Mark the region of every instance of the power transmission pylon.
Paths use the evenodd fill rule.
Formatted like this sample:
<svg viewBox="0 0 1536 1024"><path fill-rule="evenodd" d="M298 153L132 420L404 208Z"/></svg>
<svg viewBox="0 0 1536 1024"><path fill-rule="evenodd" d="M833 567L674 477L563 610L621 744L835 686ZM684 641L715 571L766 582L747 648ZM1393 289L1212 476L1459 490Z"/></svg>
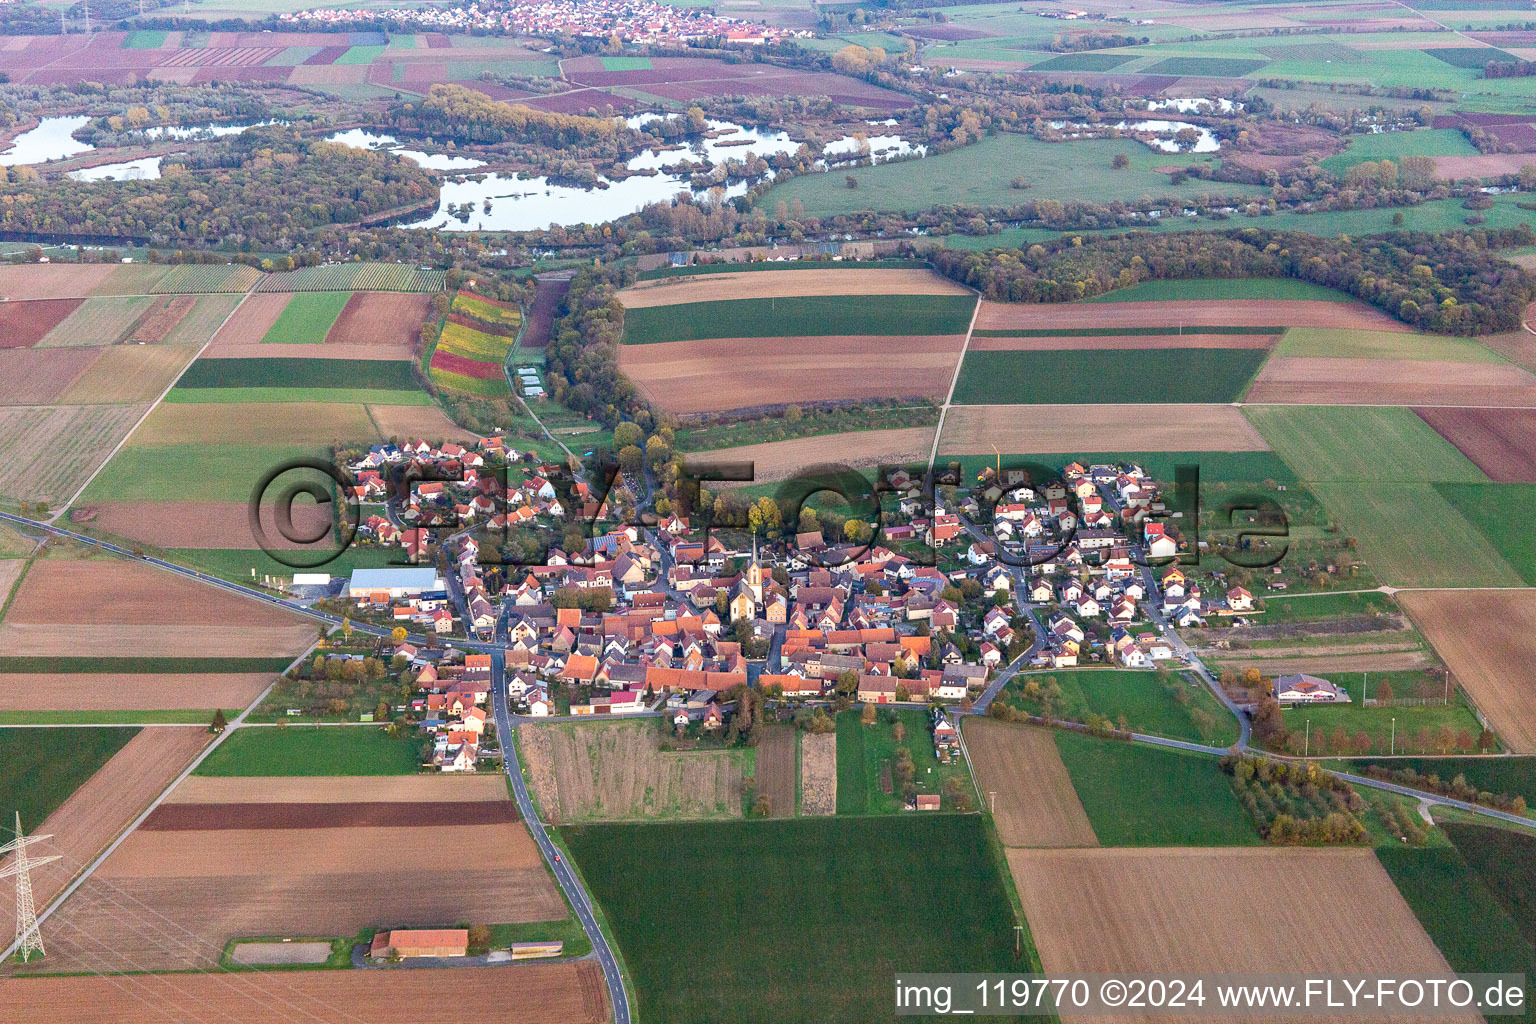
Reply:
<svg viewBox="0 0 1536 1024"><path fill-rule="evenodd" d="M44 946L38 928L29 872L34 867L60 859L59 855L37 858L28 858L27 846L49 839L49 835L23 837L19 810L16 814L16 838L0 848L0 854L14 853L11 863L0 868L0 878L16 876L16 945L23 962L28 962L32 951L45 956Z"/></svg>

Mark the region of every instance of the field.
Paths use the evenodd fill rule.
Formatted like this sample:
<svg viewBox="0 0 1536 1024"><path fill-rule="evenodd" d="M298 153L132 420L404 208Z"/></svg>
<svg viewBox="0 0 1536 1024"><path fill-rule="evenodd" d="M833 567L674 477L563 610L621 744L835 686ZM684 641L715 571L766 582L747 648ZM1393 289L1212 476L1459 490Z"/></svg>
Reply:
<svg viewBox="0 0 1536 1024"><path fill-rule="evenodd" d="M1211 327L1269 328L1273 333L1287 327L1306 327L1396 331L1407 331L1406 326L1367 306L1349 301L1277 300L1233 302L1208 300L1101 303L1088 306L1081 304L1012 304L984 301L976 323L977 332L987 331L1005 335L1031 333L1070 334L1090 323L1094 333L1118 333L1127 329Z"/></svg>
<svg viewBox="0 0 1536 1024"><path fill-rule="evenodd" d="M1246 395L1248 403L1288 405L1474 405L1536 408L1536 376L1520 367L1505 363L1452 362L1422 359L1273 357L1266 363Z"/></svg>
<svg viewBox="0 0 1536 1024"><path fill-rule="evenodd" d="M1019 454L1064 452L1079 448L1085 451L1249 451L1266 449L1268 445L1238 409L1224 406L1086 405L958 406L947 414L939 453L948 455L983 454L996 450Z"/></svg>
<svg viewBox="0 0 1536 1024"><path fill-rule="evenodd" d="M1013 957L1015 917L978 816L926 815L913 818L809 818L731 823L592 825L561 829L561 836L594 893L624 953L642 1019L685 1024L731 1020L749 1024L817 1020L878 1020L890 1016L890 971L1037 970ZM710 878L711 899L676 899L677 878ZM935 892L963 892L966 898L947 901L942 914L931 911ZM751 907L749 916L720 912L723 907Z"/></svg>
<svg viewBox="0 0 1536 1024"><path fill-rule="evenodd" d="M416 293L390 293L358 292L351 295L325 337L326 346L345 345L366 345L397 350L409 356L419 339L419 326L428 313L430 297Z"/></svg>
<svg viewBox="0 0 1536 1024"><path fill-rule="evenodd" d="M88 298L36 344L40 347L111 345L127 339L139 318L149 311L156 300L146 296Z"/></svg>
<svg viewBox="0 0 1536 1024"><path fill-rule="evenodd" d="M1362 733L1370 737L1373 751L1381 752L1394 749L1399 753L1434 753L1435 733L1444 728L1453 736L1460 734L1475 740L1481 730L1479 722L1453 690L1450 704L1396 707L1362 706L1359 702L1361 686L1357 674L1347 679L1335 674L1329 679L1350 691L1356 702L1332 707L1290 707L1281 714L1287 728L1302 733L1310 722L1313 755L1323 752L1324 747L1315 745L1341 727L1351 739ZM1372 694L1380 684L1381 677L1372 672L1370 679ZM1330 743L1328 750L1341 752ZM1422 745L1426 737L1431 743L1427 746Z"/></svg>
<svg viewBox="0 0 1536 1024"><path fill-rule="evenodd" d="M14 824L15 813L21 813L24 831L31 832L139 732L133 728L103 728L82 730L54 729L0 729L0 794L0 819Z"/></svg>
<svg viewBox="0 0 1536 1024"><path fill-rule="evenodd" d="M89 515L89 525L97 530L164 549L224 549L255 545L259 542L250 525L248 502L148 502L86 503L77 507ZM296 503L291 517L300 536L313 536L333 521L329 508L311 503ZM299 550L308 546L288 540L266 522L268 544L279 549Z"/></svg>
<svg viewBox="0 0 1536 1024"><path fill-rule="evenodd" d="M1278 357L1357 358L1487 363L1500 363L1502 358L1475 340L1449 336L1413 334L1399 331L1311 328L1295 328L1284 332L1273 353Z"/></svg>
<svg viewBox="0 0 1536 1024"><path fill-rule="evenodd" d="M1297 849L1226 850L1010 850L1008 860L1046 970L1053 973L1119 972L1144 973L1266 972L1283 964L1286 970L1376 975L1397 971L1430 975L1447 972L1447 964L1369 850ZM1270 892L1270 898L1254 900L1258 892Z"/></svg>
<svg viewBox="0 0 1536 1024"><path fill-rule="evenodd" d="M141 406L58 406L41 409L0 409L0 496L29 500L45 500L56 505L68 499L98 467L114 446L124 437L144 411Z"/></svg>
<svg viewBox="0 0 1536 1024"><path fill-rule="evenodd" d="M933 272L919 269L851 269L807 276L800 270L762 270L747 272L688 275L644 280L620 291L616 296L628 311L649 307L698 302L810 296L828 296L888 294L913 295L972 295L965 287Z"/></svg>
<svg viewBox="0 0 1536 1024"><path fill-rule="evenodd" d="M1247 414L1270 444L1304 481L1351 483L1394 483L1408 481L1480 482L1486 479L1479 469L1408 409L1380 407L1270 407L1246 409Z"/></svg>
<svg viewBox="0 0 1536 1024"><path fill-rule="evenodd" d="M956 335L921 337L842 336L781 337L766 341L753 338L728 338L621 347L618 365L657 406L678 414L864 398L941 397L947 394L963 339Z"/></svg>
<svg viewBox="0 0 1536 1024"><path fill-rule="evenodd" d="M963 334L975 307L975 299L969 293L940 295L869 294L809 295L786 298L781 306L777 298L749 298L646 307L625 311L625 346L724 338L780 338L861 335L897 336ZM684 280L715 280L708 277Z"/></svg>
<svg viewBox="0 0 1536 1024"><path fill-rule="evenodd" d="M1132 731L1223 747L1237 740L1237 727L1230 714L1203 685L1194 685L1174 674L1166 690L1155 671L1135 671L1084 669L1018 676L1003 692L1004 700L1039 715L1045 709L1021 693L1026 681L1055 681L1062 694L1053 712L1059 717L1080 722L1090 713L1098 713L1119 724L1123 719ZM1198 722L1195 712L1210 718L1207 723ZM1182 705L1176 694L1189 698Z"/></svg>
<svg viewBox="0 0 1536 1024"><path fill-rule="evenodd" d="M314 344L323 342L342 311L351 300L352 296L342 292L316 292L293 295L276 320L261 339L262 343L293 343Z"/></svg>
<svg viewBox="0 0 1536 1024"><path fill-rule="evenodd" d="M259 438L266 444L323 446L342 441L374 441L379 436L362 405L326 402L200 403L166 402L157 407L144 422L125 451L196 445L216 446L237 445ZM248 467L248 478L252 485L271 464ZM236 500L249 497L247 490L222 496ZM166 495L173 500L190 499L193 495Z"/></svg>
<svg viewBox="0 0 1536 1024"><path fill-rule="evenodd" d="M82 298L89 295L119 268L111 264L24 264L0 266L0 295L12 300L37 300L67 298Z"/></svg>
<svg viewBox="0 0 1536 1024"><path fill-rule="evenodd" d="M415 292L431 293L443 290L445 272L395 264L357 263L345 263L332 265L302 268L292 271L269 274L256 289L261 292L370 291Z"/></svg>
<svg viewBox="0 0 1536 1024"><path fill-rule="evenodd" d="M892 112L912 106L911 98L851 77L825 72L811 72L752 62L733 62L687 57L651 58L647 68L608 68L604 57L582 56L563 63L564 76L573 83L594 90L581 94L579 112L611 102L618 104L631 94L647 101L682 103L710 96L763 96L768 97L825 96L842 106ZM555 104L563 94L542 98L545 109L566 109ZM737 11L736 15L757 18L758 14Z"/></svg>
<svg viewBox="0 0 1536 1024"><path fill-rule="evenodd" d="M1490 480L1501 483L1536 483L1536 413L1519 410L1420 408L1415 413L1477 466Z"/></svg>
<svg viewBox="0 0 1536 1024"><path fill-rule="evenodd" d="M1342 174L1347 168L1363 162L1387 159L1398 162L1405 156L1455 157L1476 156L1479 152L1461 131L1453 129L1427 129L1418 131L1369 134L1350 136L1346 150L1319 162L1323 168L1335 174ZM1490 55L1470 66L1479 68L1498 51L1492 50L1474 51ZM1455 51L1444 49L1429 51L1436 57Z"/></svg>
<svg viewBox="0 0 1536 1024"><path fill-rule="evenodd" d="M36 673L0 673L0 711L75 711L141 709L208 709L209 718L213 708L242 708L250 704L275 678L269 673L206 673L121 675L100 673L44 675Z"/></svg>
<svg viewBox="0 0 1536 1024"><path fill-rule="evenodd" d="M1099 845L1049 730L1007 724L982 718L966 718L963 722L966 743L983 798L988 800L1000 838L1005 847L1087 847Z"/></svg>
<svg viewBox="0 0 1536 1024"><path fill-rule="evenodd" d="M101 349L56 349L0 348L0 374L9 384L6 394L0 397L0 404L15 406L34 406L54 403L92 366L103 353Z"/></svg>
<svg viewBox="0 0 1536 1024"><path fill-rule="evenodd" d="M918 427L818 435L790 440L709 450L710 461L721 463L751 462L754 466L754 481L760 483L784 479L807 467L827 463L858 467L919 461L925 462L931 448L933 428Z"/></svg>
<svg viewBox="0 0 1536 1024"><path fill-rule="evenodd" d="M1446 501L1491 544L1528 585L1536 585L1536 533L1531 530L1524 514L1536 492L1536 486L1529 484L1452 484L1436 483L1434 487L1438 495Z"/></svg>
<svg viewBox="0 0 1536 1024"><path fill-rule="evenodd" d="M837 738L835 733L805 734L800 737L801 748L799 769L800 775L799 784L801 793L800 814L810 816L832 815L836 810L837 778Z"/></svg>
<svg viewBox="0 0 1536 1024"><path fill-rule="evenodd" d="M214 336L208 352L210 356L220 355L224 349L234 347L239 348L259 344L285 309L292 296L285 293L260 293L248 296L229 320ZM264 357L272 354L267 350L262 353Z"/></svg>
<svg viewBox="0 0 1536 1024"><path fill-rule="evenodd" d="M0 304L0 348L27 348L37 343L55 327L70 316L80 304L80 299L42 299L31 301L10 301Z"/></svg>
<svg viewBox="0 0 1536 1024"><path fill-rule="evenodd" d="M191 443L159 446L126 445L92 482L82 497L82 503L119 502L248 501L252 489L265 472L295 458L318 457L328 454L320 445L274 444L229 444L214 446Z"/></svg>
<svg viewBox="0 0 1536 1024"><path fill-rule="evenodd" d="M1397 598L1452 672L1455 682L1462 686L1512 752L1528 754L1536 753L1536 692L1527 666L1536 654L1536 591L1406 591Z"/></svg>
<svg viewBox="0 0 1536 1024"><path fill-rule="evenodd" d="M1193 278L1185 279L1148 280L1085 300L1090 303L1133 301L1167 301L1298 300L1348 302L1353 300L1346 294L1303 280L1287 278Z"/></svg>
<svg viewBox="0 0 1536 1024"><path fill-rule="evenodd" d="M1405 757L1375 759L1368 757L1342 762L1346 770L1358 773L1368 765L1399 770L1411 768L1422 775L1436 775L1447 783L1460 776L1480 790L1493 793L1523 796L1530 807L1536 807L1536 757L1436 757L1423 758Z"/></svg>
<svg viewBox="0 0 1536 1024"><path fill-rule="evenodd" d="M1154 350L968 351L954 392L954 402L966 405L1021 404L1149 403L1227 403L1236 401L1265 360L1266 352L1249 349L1177 348Z"/></svg>
<svg viewBox="0 0 1536 1024"><path fill-rule="evenodd" d="M88 369L61 397L64 402L78 404L144 403L156 400L196 354L198 346L162 344L152 346L119 346L87 351L100 352ZM83 350L53 350L60 353Z"/></svg>
<svg viewBox="0 0 1536 1024"><path fill-rule="evenodd" d="M882 708L875 724L864 725L857 710L837 714L837 759L838 763L837 808L838 814L888 814L902 812L907 805L893 772L897 749L904 746L911 754L914 767L913 787L916 794L941 796L943 810L959 810L943 787L952 778L960 781L965 800L975 801L975 790L963 761L941 764L934 753L927 713L911 708L892 709ZM897 740L893 714L906 733L903 739Z"/></svg>
<svg viewBox="0 0 1536 1024"><path fill-rule="evenodd" d="M307 971L282 975L279 999L270 995L273 978L263 985L237 985L220 973L137 977L131 987L113 977L36 979L0 982L0 991L14 1010L16 1024L44 1024L64 1016L77 1024L116 1024L142 1016L145 999L159 1006L193 1005L251 1024L291 1024L296 1015L322 1019L344 1005L349 1016L382 1024L412 1024L440 1012L445 991L476 1007L477 1024L603 1024L610 1016L602 974L595 961L523 965L515 970L459 970L445 967L403 971L384 986L367 971Z"/></svg>
<svg viewBox="0 0 1536 1024"><path fill-rule="evenodd" d="M1058 731L1055 737L1064 765L1101 846L1249 846L1261 843L1228 782L1212 757L1143 744L1097 739L1070 731ZM1138 785L1127 785L1127 780L1138 780Z"/></svg>
<svg viewBox="0 0 1536 1024"><path fill-rule="evenodd" d="M659 733L655 722L647 720L622 723L533 725L519 726L517 738L544 818L554 823L640 817L657 818L741 817L745 777L752 774L751 751L739 749L722 751L666 752L659 750Z"/></svg>
<svg viewBox="0 0 1536 1024"><path fill-rule="evenodd" d="M199 776L385 776L414 774L419 768L415 738L392 739L380 728L331 726L319 727L294 725L287 727L250 727L237 730L196 769Z"/></svg>
<svg viewBox="0 0 1536 1024"><path fill-rule="evenodd" d="M263 359L228 359L206 358L198 360L178 382L178 389L261 388L350 389L400 391L413 391L416 386L409 361L348 360L274 357Z"/></svg>
<svg viewBox="0 0 1536 1024"><path fill-rule="evenodd" d="M771 726L766 729L763 739L755 749L753 785L754 802L763 798L768 799L768 815L772 817L794 817L797 809L796 795L798 783L798 731L789 726Z"/></svg>

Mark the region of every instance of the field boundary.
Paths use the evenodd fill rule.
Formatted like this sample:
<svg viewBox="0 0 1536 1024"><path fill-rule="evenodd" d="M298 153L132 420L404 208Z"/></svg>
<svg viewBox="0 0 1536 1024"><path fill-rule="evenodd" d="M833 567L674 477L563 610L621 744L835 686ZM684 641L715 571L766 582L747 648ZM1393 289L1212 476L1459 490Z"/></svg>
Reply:
<svg viewBox="0 0 1536 1024"><path fill-rule="evenodd" d="M950 386L943 404L940 408L938 423L935 428L927 469L931 472L938 456L939 446L948 412L952 405L954 396L975 329L976 322L982 308L982 294L977 290L975 306L962 345L961 350L956 360ZM967 754L967 768L972 768Z"/></svg>

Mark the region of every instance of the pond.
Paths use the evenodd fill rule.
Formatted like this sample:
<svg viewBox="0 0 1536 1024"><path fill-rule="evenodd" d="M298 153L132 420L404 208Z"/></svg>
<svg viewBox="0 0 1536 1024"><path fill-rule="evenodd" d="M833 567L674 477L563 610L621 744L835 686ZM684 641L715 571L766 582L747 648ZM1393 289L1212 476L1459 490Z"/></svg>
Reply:
<svg viewBox="0 0 1536 1024"><path fill-rule="evenodd" d="M79 181L101 181L154 180L160 178L162 157L155 156L91 167L68 172L67 177Z"/></svg>
<svg viewBox="0 0 1536 1024"><path fill-rule="evenodd" d="M1218 113L1227 114L1243 109L1243 104L1226 98L1185 97L1183 98L1171 98L1159 101L1148 101L1147 107L1149 111L1169 110L1181 113Z"/></svg>
<svg viewBox="0 0 1536 1024"><path fill-rule="evenodd" d="M687 160L712 166L730 159L744 159L749 152L761 158L795 153L801 145L782 131L742 126L726 121L706 119L707 133L688 141L687 148L647 150L630 159L626 165L630 170L657 170ZM635 116L625 121L636 128L664 117L652 114Z"/></svg>
<svg viewBox="0 0 1536 1024"><path fill-rule="evenodd" d="M1191 152L1196 153L1209 153L1219 151L1221 141L1208 129L1200 125L1180 121L1156 120L1121 121L1111 124L1107 122L1098 125L1059 120L1049 122L1050 127L1055 130L1071 129L1077 133L1091 135L1098 129L1112 127L1118 130L1154 134L1156 138L1143 138L1139 140L1160 152L1171 153ZM1197 137L1193 147L1186 149L1181 147L1174 137L1179 132L1186 129L1194 131ZM1081 134L1073 134L1071 138L1079 138Z"/></svg>
<svg viewBox="0 0 1536 1024"><path fill-rule="evenodd" d="M91 120L87 116L43 117L38 126L17 136L9 149L0 154L0 166L31 165L73 156L96 149L94 145L74 139L72 134Z"/></svg>
<svg viewBox="0 0 1536 1024"><path fill-rule="evenodd" d="M449 154L430 154L423 151L410 149L400 146L397 137L367 131L362 128L327 135L326 141L339 143L356 148L372 150L387 150L430 170L448 171L453 170L467 170L483 166L486 162L473 158L456 156Z"/></svg>
<svg viewBox="0 0 1536 1024"><path fill-rule="evenodd" d="M250 124L239 125L223 124L207 124L191 126L159 126L145 129L143 133L147 139L169 139L178 140L220 138L240 134L252 128L279 123L273 120L269 120Z"/></svg>

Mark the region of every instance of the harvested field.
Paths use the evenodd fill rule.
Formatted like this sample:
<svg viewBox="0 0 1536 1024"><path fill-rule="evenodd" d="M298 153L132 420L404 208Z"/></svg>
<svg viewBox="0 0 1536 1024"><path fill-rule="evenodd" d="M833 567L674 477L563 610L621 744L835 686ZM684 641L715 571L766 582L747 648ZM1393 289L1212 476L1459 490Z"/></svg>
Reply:
<svg viewBox="0 0 1536 1024"><path fill-rule="evenodd" d="M194 307L197 299L188 295L175 295L156 300L128 333L123 342L131 344L156 344L162 341Z"/></svg>
<svg viewBox="0 0 1536 1024"><path fill-rule="evenodd" d="M1459 181L1466 178L1490 178L1519 173L1523 167L1536 162L1530 153L1520 153L1481 154L1474 156L1443 156L1434 158L1435 176L1438 179Z"/></svg>
<svg viewBox="0 0 1536 1024"><path fill-rule="evenodd" d="M712 462L753 462L756 483L782 480L807 467L827 463L837 463L854 467L865 467L885 463L925 462L931 450L933 427L917 427L883 430L857 431L712 450L707 457Z"/></svg>
<svg viewBox="0 0 1536 1024"><path fill-rule="evenodd" d="M419 338L420 325L428 313L431 297L427 294L358 292L351 295L324 339L327 344L361 345L387 347L412 352Z"/></svg>
<svg viewBox="0 0 1536 1024"><path fill-rule="evenodd" d="M995 793L994 819L1002 843L1008 847L1096 847L1099 843L1077 795L1050 730L975 718L964 721L965 738L982 794Z"/></svg>
<svg viewBox="0 0 1536 1024"><path fill-rule="evenodd" d="M145 296L89 298L37 343L41 348L56 347L111 345L124 341L140 318L159 300Z"/></svg>
<svg viewBox="0 0 1536 1024"><path fill-rule="evenodd" d="M411 359L414 354L414 343L407 346L367 343L336 344L332 343L315 343L304 346L304 359L315 359L391 361L402 361ZM271 359L275 347L270 343L221 343L208 349L207 356L225 359Z"/></svg>
<svg viewBox="0 0 1536 1024"><path fill-rule="evenodd" d="M1053 336L993 337L974 337L970 346L970 351L1022 351L1041 350L1221 348L1269 349L1279 335L1245 334L1169 334L1165 335L1132 335L1097 337Z"/></svg>
<svg viewBox="0 0 1536 1024"><path fill-rule="evenodd" d="M29 264L0 266L0 296L12 300L30 300L72 298L82 298L91 294L118 266L113 264Z"/></svg>
<svg viewBox="0 0 1536 1024"><path fill-rule="evenodd" d="M1536 483L1536 412L1502 409L1418 408L1415 413L1466 456L1495 483Z"/></svg>
<svg viewBox="0 0 1536 1024"><path fill-rule="evenodd" d="M0 494L27 500L45 500L57 504L67 500L85 482L143 413L142 406L88 406L0 409Z"/></svg>
<svg viewBox="0 0 1536 1024"><path fill-rule="evenodd" d="M1461 685L1512 751L1525 754L1536 753L1536 679L1528 669L1536 652L1536 590L1484 591L1400 591L1396 597L1450 669L1456 682Z"/></svg>
<svg viewBox="0 0 1536 1024"><path fill-rule="evenodd" d="M53 299L33 301L8 301L0 304L0 349L28 348L38 342L55 327L73 313L80 304L80 299Z"/></svg>
<svg viewBox="0 0 1536 1024"><path fill-rule="evenodd" d="M469 443L478 437L475 433L457 425L435 406L367 405L365 409L381 437L422 438L433 442L446 441Z"/></svg>
<svg viewBox="0 0 1536 1024"><path fill-rule="evenodd" d="M1220 664L1241 670L1250 667L1257 668L1266 675L1297 673L1317 673L1409 670L1422 668L1432 663L1430 658L1424 651L1364 652L1323 655L1300 654L1295 657L1274 657L1271 651L1265 650L1250 658L1224 656Z"/></svg>
<svg viewBox="0 0 1536 1024"><path fill-rule="evenodd" d="M1197 849L1009 850L1006 856L1047 973L1140 973L1293 972L1437 975L1451 970L1371 851L1367 849L1254 848L1250 849ZM1222 1020L1252 1020L1236 1015Z"/></svg>
<svg viewBox="0 0 1536 1024"><path fill-rule="evenodd" d="M755 753L754 799L767 798L769 802L769 817L794 817L796 812L797 765L797 730L787 725L768 726Z"/></svg>
<svg viewBox="0 0 1536 1024"><path fill-rule="evenodd" d="M0 711L62 710L227 709L247 707L276 677L270 673L216 673L150 674L69 673L57 674L29 673L0 673Z"/></svg>
<svg viewBox="0 0 1536 1024"><path fill-rule="evenodd" d="M89 524L96 529L157 547L187 549L218 549L251 548L259 545L250 525L248 504L244 502L167 502L109 502L81 506L93 514ZM292 510L293 523L300 536L314 536L332 521L330 510L320 505L296 502ZM298 550L313 546L287 541L267 517L271 511L263 511L264 524L270 544L277 549Z"/></svg>
<svg viewBox="0 0 1536 1024"><path fill-rule="evenodd" d="M962 295L970 293L968 289L929 270L917 269L870 269L821 274L799 270L775 270L668 277L641 281L616 294L626 308L640 308L693 302L761 298L778 298L819 295Z"/></svg>
<svg viewBox="0 0 1536 1024"><path fill-rule="evenodd" d="M641 817L692 818L741 817L744 782L742 751L660 752L657 727L650 721L593 724L521 725L517 734L545 820L552 823Z"/></svg>
<svg viewBox="0 0 1536 1024"><path fill-rule="evenodd" d="M240 597L137 562L119 559L74 560L47 558L36 561L17 593L5 620L7 624L46 624L66 622L72 625L116 624L129 625L176 625L237 623L245 627L284 627L303 622L312 635L305 619L261 602Z"/></svg>
<svg viewBox="0 0 1536 1024"><path fill-rule="evenodd" d="M64 624L22 624L8 621L0 627L0 646L11 656L32 657L117 656L202 657L292 657L306 649L314 640L315 630L310 624L266 627L198 625L148 626L111 624L80 627Z"/></svg>
<svg viewBox="0 0 1536 1024"><path fill-rule="evenodd" d="M947 415L939 453L953 455L990 453L994 450L1020 454L1069 452L1158 451L1263 451L1270 447L1236 407L1224 406L1138 405L1057 405L1001 406L954 406Z"/></svg>
<svg viewBox="0 0 1536 1024"><path fill-rule="evenodd" d="M286 293L259 293L250 295L239 308L231 319L217 332L209 349L209 356L223 355L222 349L226 346L259 344L293 296Z"/></svg>
<svg viewBox="0 0 1536 1024"><path fill-rule="evenodd" d="M155 810L139 828L152 832L174 832L235 830L280 830L436 827L480 826L514 823L520 820L515 805L509 799L496 802L412 803L401 801L333 801L256 803L244 802L224 804L200 803L165 804Z"/></svg>
<svg viewBox="0 0 1536 1024"><path fill-rule="evenodd" d="M1127 327L1236 326L1322 327L1409 331L1406 325L1362 304L1308 300L1268 300L1234 301L1199 300L1110 303L1098 303L1087 306L1075 304L1012 304L984 301L975 325L978 330L1066 330L1090 327L1098 329Z"/></svg>
<svg viewBox="0 0 1536 1024"><path fill-rule="evenodd" d="M507 787L499 774L477 774L454 777L447 775L387 776L289 776L280 777L190 776L173 791L167 802L173 804L283 803L288 802L302 803L338 801L469 803L507 801Z"/></svg>
<svg viewBox="0 0 1536 1024"><path fill-rule="evenodd" d="M514 969L468 970L433 968L395 972L386 986L368 971L307 971L282 975L282 999L273 998L271 984L236 984L227 975L213 973L135 978L131 986L114 977L53 978L0 982L0 990L15 1024L48 1024L63 1019L79 1024L119 1024L165 1018L165 1011L185 1009L193 1016L214 1012L245 1024L291 1024L296 1019L332 1020L343 1005L349 1017L380 1024L413 1024L440 1015L445 992L452 992L454 1000L474 1007L477 1024L603 1024L610 1018L603 976L596 961L522 965ZM146 1014L146 1003L159 1009Z"/></svg>
<svg viewBox="0 0 1536 1024"><path fill-rule="evenodd" d="M938 397L947 393L963 338L943 335L895 337L865 336L783 337L770 340L746 338L672 342L620 347L619 366L652 401L671 412L684 414L785 404L865 398Z"/></svg>
<svg viewBox="0 0 1536 1024"><path fill-rule="evenodd" d="M836 752L837 748L835 731L821 734L805 733L801 738L801 756L800 765L801 815L822 816L835 814L836 808L837 766Z"/></svg>
<svg viewBox="0 0 1536 1024"><path fill-rule="evenodd" d="M295 403L186 404L170 403L158 405L132 438L132 446L259 443L274 444L326 444L339 441L376 441L380 437L362 404L299 402Z"/></svg>
<svg viewBox="0 0 1536 1024"><path fill-rule="evenodd" d="M39 908L45 906L139 814L182 771L210 739L206 730L198 726L143 728L43 822L28 831L53 836L33 848L39 856L59 855L61 859L32 870L33 891ZM14 934L14 906L9 904L0 915L0 926L7 927L7 934Z"/></svg>
<svg viewBox="0 0 1536 1024"><path fill-rule="evenodd" d="M0 401L4 405L44 405L54 403L70 386L83 375L102 352L98 349L56 349L0 348L0 377L7 385Z"/></svg>
<svg viewBox="0 0 1536 1024"><path fill-rule="evenodd" d="M55 349L48 352L87 352L100 353L88 370L64 393L64 400L73 404L117 404L135 402L152 402L160 396L197 353L197 346L160 344L152 346L119 346L91 349Z"/></svg>
<svg viewBox="0 0 1536 1024"><path fill-rule="evenodd" d="M1273 357L1265 364L1244 398L1249 404L1344 405L1431 405L1503 407L1536 407L1536 375L1511 364L1347 358Z"/></svg>

